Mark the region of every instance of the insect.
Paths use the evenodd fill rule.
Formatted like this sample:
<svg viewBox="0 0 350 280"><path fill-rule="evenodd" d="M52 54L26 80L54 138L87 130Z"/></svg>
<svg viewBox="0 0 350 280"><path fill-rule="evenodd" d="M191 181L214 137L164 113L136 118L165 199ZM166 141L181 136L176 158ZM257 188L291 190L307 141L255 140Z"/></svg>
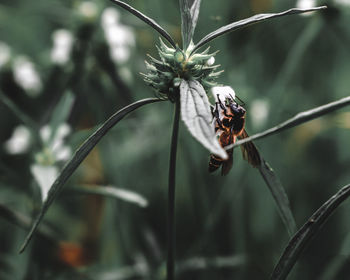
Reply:
<svg viewBox="0 0 350 280"><path fill-rule="evenodd" d="M234 100L233 96L225 97L224 104L220 99L219 95L217 95L217 102L215 103L215 107L212 112L215 120L215 129L220 145L223 147L227 146L236 142L237 138L243 139L248 137L248 135L244 128L245 126L245 122L246 110ZM209 164L208 171L213 172L222 167L221 172L221 176L227 175L233 164L233 148L227 150L228 157L227 161L211 153ZM253 167L257 167L260 163L260 157L256 147L252 142L248 142L241 145L242 154L244 159L248 161Z"/></svg>

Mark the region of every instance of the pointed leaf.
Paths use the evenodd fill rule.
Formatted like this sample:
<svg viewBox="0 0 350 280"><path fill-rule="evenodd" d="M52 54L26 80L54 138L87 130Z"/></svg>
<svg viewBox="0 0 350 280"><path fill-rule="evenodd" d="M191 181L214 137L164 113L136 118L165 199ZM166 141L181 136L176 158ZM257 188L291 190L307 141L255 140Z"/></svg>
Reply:
<svg viewBox="0 0 350 280"><path fill-rule="evenodd" d="M26 247L31 239L42 219L52 203L59 193L66 182L71 176L81 163L107 132L122 119L128 114L138 108L144 105L156 102L163 101L163 100L155 98L148 98L136 102L129 105L123 108L114 114L99 128L77 149L75 153L71 159L64 167L51 187L48 196L43 205L32 226L30 231L27 236L19 252L23 252Z"/></svg>
<svg viewBox="0 0 350 280"><path fill-rule="evenodd" d="M31 219L27 214L16 211L9 208L5 205L4 204L0 204L0 217L6 220L12 224L17 226L26 230L30 228ZM41 224L38 228L38 235L47 239L52 240L56 240L60 237L61 238L58 233L54 232L53 229L48 226L44 224Z"/></svg>
<svg viewBox="0 0 350 280"><path fill-rule="evenodd" d="M147 199L135 192L125 189L117 188L113 186L98 186L85 185L81 186L76 186L71 189L75 192L79 193L88 194L93 194L110 197L120 199L128 202L133 203L141 207L147 207L148 203Z"/></svg>
<svg viewBox="0 0 350 280"><path fill-rule="evenodd" d="M159 33L175 48L176 48L176 44L172 38L167 31L160 26L156 21L149 17L127 4L119 0L109 0L111 1L117 5L123 8L131 13L149 25Z"/></svg>
<svg viewBox="0 0 350 280"><path fill-rule="evenodd" d="M241 20L224 26L210 33L203 38L197 43L192 51L192 53L199 48L207 43L220 36L227 33L244 27L264 21L270 19L290 15L297 14L324 9L326 9L326 6L317 7L306 9L299 9L295 8L282 12L278 13L258 14L246 19Z"/></svg>
<svg viewBox="0 0 350 280"><path fill-rule="evenodd" d="M280 215L285 225L290 236L292 236L296 231L296 225L294 217L291 210L289 200L287 195L281 182L267 162L262 158L261 164L258 168L263 178L268 186L271 193L275 201Z"/></svg>
<svg viewBox="0 0 350 280"><path fill-rule="evenodd" d="M350 96L338 100L324 105L323 105L307 111L301 112L296 115L292 118L276 126L266 130L263 132L256 134L244 139L238 141L233 145L226 146L225 149L229 149L257 139L264 138L271 135L275 134L287 129L291 128L309 121L347 106L350 105Z"/></svg>
<svg viewBox="0 0 350 280"><path fill-rule="evenodd" d="M271 276L270 280L281 280L286 279L288 275L298 259L302 251L311 239L314 236L318 233L321 227L325 222L330 215L334 213L338 206L350 196L350 184L344 187L333 196L317 210L290 240L278 262Z"/></svg>
<svg viewBox="0 0 350 280"><path fill-rule="evenodd" d="M198 81L192 80L188 81L186 80L182 80L180 86L180 92L181 114L182 119L185 124L192 135L197 140L212 153L217 155L224 159L227 159L227 154L223 148L220 145L215 134L214 124L209 101L203 86Z"/></svg>
<svg viewBox="0 0 350 280"><path fill-rule="evenodd" d="M191 12L192 21L192 25L193 33L197 24L198 19L199 15L200 6L201 2L201 0L194 0L194 1L191 8L190 12Z"/></svg>
<svg viewBox="0 0 350 280"><path fill-rule="evenodd" d="M200 6L200 0L195 0L190 8L189 0L179 0L180 5L181 17L181 29L183 44L183 49L186 50L190 43L192 39L193 35L198 19L199 12Z"/></svg>

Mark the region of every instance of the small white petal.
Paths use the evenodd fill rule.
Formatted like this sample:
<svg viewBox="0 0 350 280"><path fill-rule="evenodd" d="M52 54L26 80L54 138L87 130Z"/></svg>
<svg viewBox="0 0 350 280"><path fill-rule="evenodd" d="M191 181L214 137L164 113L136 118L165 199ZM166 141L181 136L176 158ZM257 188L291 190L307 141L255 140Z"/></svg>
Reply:
<svg viewBox="0 0 350 280"><path fill-rule="evenodd" d="M64 123L60 125L59 126L57 129L55 136L55 138L62 139L68 136L71 132L71 127L66 123Z"/></svg>
<svg viewBox="0 0 350 280"><path fill-rule="evenodd" d="M69 154L66 154L67 151L63 152L63 154L61 154L61 150L65 150L67 148L65 147L64 146L64 138L70 134L71 130L70 126L68 124L64 123L60 125L59 125L53 138L51 144L50 142L49 146L52 152L55 156L56 160L61 160L57 157L62 158L62 160L68 159L70 156L70 151Z"/></svg>
<svg viewBox="0 0 350 280"><path fill-rule="evenodd" d="M50 139L52 131L50 126L48 125L46 125L42 127L39 132L41 138L43 142L47 143Z"/></svg>
<svg viewBox="0 0 350 280"><path fill-rule="evenodd" d="M34 177L40 188L42 196L42 200L43 202L47 199L47 195L53 183L57 177L59 172L57 167L55 166L46 166L37 164L33 164L30 169L32 174Z"/></svg>
<svg viewBox="0 0 350 280"><path fill-rule="evenodd" d="M41 79L40 79L39 75L36 70L34 65L30 60L23 56L20 56L15 59L13 67L15 81L25 90L27 90L29 95L33 97L37 96L40 91L42 87Z"/></svg>
<svg viewBox="0 0 350 280"><path fill-rule="evenodd" d="M98 10L97 6L94 2L90 1L85 1L81 3L78 8L79 12L85 17L89 19L92 19L96 17L98 12Z"/></svg>
<svg viewBox="0 0 350 280"><path fill-rule="evenodd" d="M124 63L129 59L130 55L130 50L126 47L114 47L110 49L110 55L112 60L116 63Z"/></svg>
<svg viewBox="0 0 350 280"><path fill-rule="evenodd" d="M22 125L16 127L11 137L8 141L6 141L4 145L6 150L9 154L19 154L27 152L29 148L30 144L31 137L30 132L28 128Z"/></svg>
<svg viewBox="0 0 350 280"><path fill-rule="evenodd" d="M217 87L212 87L211 90L216 102L218 101L218 96L223 103L225 99L226 98L231 98L235 99L235 91L229 86L215 86Z"/></svg>
<svg viewBox="0 0 350 280"><path fill-rule="evenodd" d="M55 154L63 147L64 143L63 139L55 138L54 138L50 144L49 147L50 151L54 154Z"/></svg>
<svg viewBox="0 0 350 280"><path fill-rule="evenodd" d="M107 7L102 13L101 17L101 21L102 27L106 29L107 28L110 26L117 25L119 21L120 17L120 14L118 10L112 7Z"/></svg>
<svg viewBox="0 0 350 280"><path fill-rule="evenodd" d="M73 42L73 35L69 30L63 29L58 29L53 32L52 37L54 44L54 45L65 46L71 46Z"/></svg>
<svg viewBox="0 0 350 280"><path fill-rule="evenodd" d="M316 6L316 0L298 0L296 4L296 7L300 9L308 9ZM313 14L315 12L309 12L301 14L301 16L309 16Z"/></svg>
<svg viewBox="0 0 350 280"><path fill-rule="evenodd" d="M132 31L129 27L121 25L112 25L105 29L105 36L106 40L111 47L118 46L124 46L128 45L130 46L134 45L134 35Z"/></svg>
<svg viewBox="0 0 350 280"><path fill-rule="evenodd" d="M63 146L59 149L55 151L55 155L56 161L65 161L69 160L72 154L72 149L70 147L66 146Z"/></svg>
<svg viewBox="0 0 350 280"><path fill-rule="evenodd" d="M58 63L56 64L62 65L66 64L69 60L72 47L73 43L73 36L71 32L67 30L63 29L59 29L54 32L52 37L53 37L54 44L52 49L51 52L51 59L53 63Z"/></svg>

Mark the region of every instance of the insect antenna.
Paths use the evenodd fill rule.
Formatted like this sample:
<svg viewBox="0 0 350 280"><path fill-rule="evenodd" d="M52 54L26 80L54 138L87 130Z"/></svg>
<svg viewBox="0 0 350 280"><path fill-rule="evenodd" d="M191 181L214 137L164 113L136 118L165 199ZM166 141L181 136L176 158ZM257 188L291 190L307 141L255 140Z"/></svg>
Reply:
<svg viewBox="0 0 350 280"><path fill-rule="evenodd" d="M238 105L245 106L245 102L236 95L237 100L242 104L240 104ZM235 100L234 97L233 99ZM231 97L232 97L232 96L231 95Z"/></svg>

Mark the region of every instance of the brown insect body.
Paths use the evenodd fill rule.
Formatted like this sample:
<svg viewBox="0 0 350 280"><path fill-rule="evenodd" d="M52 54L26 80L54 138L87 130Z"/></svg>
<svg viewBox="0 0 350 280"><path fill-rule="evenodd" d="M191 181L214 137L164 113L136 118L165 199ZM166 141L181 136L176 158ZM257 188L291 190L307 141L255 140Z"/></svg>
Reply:
<svg viewBox="0 0 350 280"><path fill-rule="evenodd" d="M215 119L215 130L218 136L219 143L223 147L227 146L236 142L237 138L246 138L248 135L245 130L245 122L246 110L241 106L235 102L233 98L226 97L225 102L223 104L218 95L218 102L216 102L214 111L212 112ZM228 157L227 161L213 154L211 154L208 168L209 172L213 172L221 167L221 175L227 175L233 164L233 149L227 150ZM241 146L243 156L254 168L260 164L260 157L256 148L252 142L249 142Z"/></svg>

